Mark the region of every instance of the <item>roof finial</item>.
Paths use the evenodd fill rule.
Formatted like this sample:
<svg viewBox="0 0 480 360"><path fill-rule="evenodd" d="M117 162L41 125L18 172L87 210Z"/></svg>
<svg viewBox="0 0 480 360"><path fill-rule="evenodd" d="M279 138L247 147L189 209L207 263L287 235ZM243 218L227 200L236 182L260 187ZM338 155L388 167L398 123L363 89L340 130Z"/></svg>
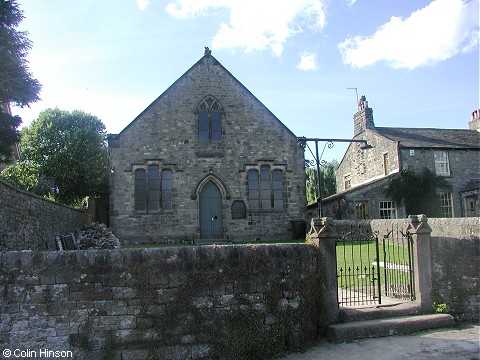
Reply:
<svg viewBox="0 0 480 360"><path fill-rule="evenodd" d="M211 52L213 52L208 48L210 47L205 47L205 51L204 56L209 57L211 56Z"/></svg>

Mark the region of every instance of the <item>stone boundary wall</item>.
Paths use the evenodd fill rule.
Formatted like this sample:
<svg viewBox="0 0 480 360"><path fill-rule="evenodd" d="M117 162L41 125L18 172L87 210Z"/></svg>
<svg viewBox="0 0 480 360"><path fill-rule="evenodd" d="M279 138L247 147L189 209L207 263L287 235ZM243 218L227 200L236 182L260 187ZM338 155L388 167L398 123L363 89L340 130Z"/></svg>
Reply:
<svg viewBox="0 0 480 360"><path fill-rule="evenodd" d="M428 222L432 230L431 237L469 237L473 236L480 237L480 217L463 217L461 218L428 218Z"/></svg>
<svg viewBox="0 0 480 360"><path fill-rule="evenodd" d="M135 249L40 252L34 251L13 251L0 253L0 348L5 349L39 350L47 348L54 351L72 351L75 359L145 359L149 358L176 359L228 358L243 359L264 358L305 347L313 342L323 327L319 322L319 312L323 310L320 289L321 275L318 270L318 249L305 244L283 244L279 245L244 245Z"/></svg>
<svg viewBox="0 0 480 360"><path fill-rule="evenodd" d="M5 250L55 250L55 236L68 234L82 227L85 222L85 212L60 204L56 203L17 188L0 179L0 251Z"/></svg>
<svg viewBox="0 0 480 360"><path fill-rule="evenodd" d="M428 223L432 230L431 236L455 237L474 236L480 236L480 217L470 217L468 218L428 218ZM363 230L378 231L382 236L392 229L397 227L403 231L408 227L408 218L402 219L383 219L361 220L357 221L349 220L338 220L332 219L331 224L339 235L344 234L350 231L351 225L358 227Z"/></svg>
<svg viewBox="0 0 480 360"><path fill-rule="evenodd" d="M446 238L448 237L432 237L431 241L432 259L432 299L434 303L441 304L446 304L450 306L452 314L461 320L468 321L480 321L480 236L472 237Z"/></svg>
<svg viewBox="0 0 480 360"><path fill-rule="evenodd" d="M432 230L431 235L432 291L432 298L433 302L450 305L452 314L460 319L468 321L480 321L480 217L474 217L470 218L428 218L427 222ZM382 220L381 219L353 221L347 220L331 220L330 224L339 236L350 231L352 225L359 228L363 231L379 231L379 240L392 229L398 228L405 232L408 225L408 219Z"/></svg>

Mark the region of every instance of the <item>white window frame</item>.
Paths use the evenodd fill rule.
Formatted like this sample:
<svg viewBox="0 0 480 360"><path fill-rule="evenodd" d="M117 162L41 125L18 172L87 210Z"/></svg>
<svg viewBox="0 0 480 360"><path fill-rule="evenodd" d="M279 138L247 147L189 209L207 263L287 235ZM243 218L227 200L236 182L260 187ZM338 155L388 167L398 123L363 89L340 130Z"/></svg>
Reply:
<svg viewBox="0 0 480 360"><path fill-rule="evenodd" d="M448 152L446 151L434 151L434 155L435 171L436 174L442 176L449 176L450 174L450 170Z"/></svg>
<svg viewBox="0 0 480 360"><path fill-rule="evenodd" d="M385 200L379 202L379 214L381 219L397 219L396 203L395 201ZM382 215L384 214L388 214L388 216Z"/></svg>
<svg viewBox="0 0 480 360"><path fill-rule="evenodd" d="M448 192L440 192L439 195L440 201L440 205L442 216L442 217L447 218L455 217L454 216L453 202L452 193Z"/></svg>

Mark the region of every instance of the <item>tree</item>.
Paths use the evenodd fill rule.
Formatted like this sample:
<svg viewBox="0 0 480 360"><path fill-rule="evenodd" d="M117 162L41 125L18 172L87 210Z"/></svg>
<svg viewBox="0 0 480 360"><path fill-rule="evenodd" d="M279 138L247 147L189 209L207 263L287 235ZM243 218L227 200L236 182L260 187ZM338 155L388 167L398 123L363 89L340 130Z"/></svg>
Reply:
<svg viewBox="0 0 480 360"><path fill-rule="evenodd" d="M391 180L386 191L386 196L399 204L404 205L407 215L421 214L425 214L430 217L440 217L442 216L439 196L437 192L440 189L451 190L451 184L443 177L437 175L427 168L423 168L422 172L418 175L412 170L405 168L399 174Z"/></svg>
<svg viewBox="0 0 480 360"><path fill-rule="evenodd" d="M20 144L22 151L22 157L34 164L38 165L41 176L56 178L55 186L59 188L58 200L67 204L73 204L77 203L87 196L99 197L106 195L108 189L107 180L107 155L106 136L104 124L97 117L78 110L70 112L56 108L42 111L29 127L22 130L22 136Z"/></svg>
<svg viewBox="0 0 480 360"><path fill-rule="evenodd" d="M49 192L49 189L47 185L42 179L39 172L39 166L32 163L28 161L23 161L7 167L0 173L0 177L19 188L24 190L29 191L41 196L48 196Z"/></svg>
<svg viewBox="0 0 480 360"><path fill-rule="evenodd" d="M335 159L331 162L328 162L321 166L320 170L321 178L322 194L322 198L327 197L336 193L336 168L338 167L338 163ZM306 189L307 203L313 203L317 201L318 193L317 177L317 173L316 169L308 168L306 170Z"/></svg>
<svg viewBox="0 0 480 360"><path fill-rule="evenodd" d="M22 107L39 100L39 94L41 86L37 80L33 78L29 71L26 56L32 45L27 32L20 32L15 29L23 19L23 13L15 0L0 0L0 111L0 161L8 161L11 157L11 148L19 139L19 134L17 129L21 122L20 116L13 116L9 113L8 108L10 103Z"/></svg>

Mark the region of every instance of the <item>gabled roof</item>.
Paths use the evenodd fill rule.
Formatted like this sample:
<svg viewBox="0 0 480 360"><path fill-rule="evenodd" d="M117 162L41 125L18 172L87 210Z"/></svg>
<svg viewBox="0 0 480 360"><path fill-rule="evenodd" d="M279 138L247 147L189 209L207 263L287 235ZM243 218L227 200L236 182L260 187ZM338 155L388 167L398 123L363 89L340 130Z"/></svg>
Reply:
<svg viewBox="0 0 480 360"><path fill-rule="evenodd" d="M118 134L109 134L107 139L113 140L117 139L138 119L145 113L160 99L173 87L189 74L192 70L202 64L205 58L210 58L213 60L213 64L218 66L222 69L255 100L283 127L294 137L296 138L296 135L284 124L280 120L259 100L238 80L219 62L216 58L211 55L211 51L207 48L205 48L205 54L181 76L171 85L156 99L144 110L130 123Z"/></svg>
<svg viewBox="0 0 480 360"><path fill-rule="evenodd" d="M410 148L445 148L468 149L480 149L480 132L474 130L460 129L441 129L419 128L403 128L377 127L374 129L381 135L394 141L399 142L399 147Z"/></svg>

